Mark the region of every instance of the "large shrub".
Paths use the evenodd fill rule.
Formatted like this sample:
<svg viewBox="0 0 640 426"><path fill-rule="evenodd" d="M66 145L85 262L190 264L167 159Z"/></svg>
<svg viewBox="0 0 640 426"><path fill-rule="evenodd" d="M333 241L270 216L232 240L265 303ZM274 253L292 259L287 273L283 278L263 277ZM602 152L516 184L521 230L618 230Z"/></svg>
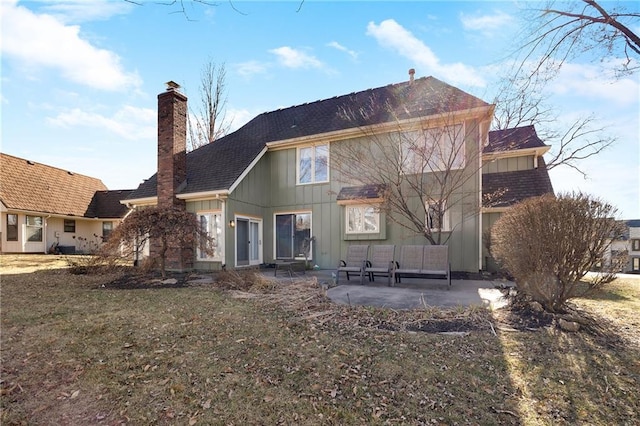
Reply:
<svg viewBox="0 0 640 426"><path fill-rule="evenodd" d="M583 295L610 281L621 266L621 258L609 253L612 240L621 236L622 229L615 219L616 209L612 206L588 195L578 194L562 194L556 198L550 195L528 199L516 205L503 214L492 228L492 254L513 277L519 295L538 302L549 312L562 312L568 299ZM581 283L586 273L597 268L601 273Z"/></svg>

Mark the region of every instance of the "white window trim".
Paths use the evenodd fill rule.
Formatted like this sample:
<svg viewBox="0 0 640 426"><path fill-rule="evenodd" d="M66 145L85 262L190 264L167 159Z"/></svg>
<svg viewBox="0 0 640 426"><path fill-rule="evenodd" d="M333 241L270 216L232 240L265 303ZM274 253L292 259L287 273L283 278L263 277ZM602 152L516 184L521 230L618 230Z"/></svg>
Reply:
<svg viewBox="0 0 640 426"><path fill-rule="evenodd" d="M451 230L450 210L447 205L446 200L443 204L444 213L442 218L443 222L441 229L435 228L429 228L433 232L450 232ZM429 217L430 206L438 203L438 200L426 200L426 210L425 225L432 223Z"/></svg>
<svg viewBox="0 0 640 426"><path fill-rule="evenodd" d="M402 155L405 159L400 163L406 163L406 166L403 166L403 173L408 174L413 174L434 172L450 170L460 170L465 168L466 164L465 127L464 123L457 123L446 126L426 128L416 131L406 132L408 138L424 138L424 146L426 146L426 133L440 129L444 129L439 136L438 144L442 138L450 133L446 129L459 126L460 129L457 134L461 135L461 145L458 153L461 157L461 161L460 164L452 164L450 168L448 164L441 163L436 165L422 164L419 166L415 166L415 161L409 163L410 156L406 151L407 149L406 144L409 142L404 142L405 144ZM431 159L434 154L431 154L429 159Z"/></svg>
<svg viewBox="0 0 640 426"><path fill-rule="evenodd" d="M318 144L302 146L296 148L296 181L297 185L306 185L322 183L326 183L330 181L330 147L328 143ZM316 180L315 165L316 147L326 147L327 157L327 180ZM300 166L301 152L302 149L307 149L311 148L313 153L311 161L311 180L308 182L300 182L301 174Z"/></svg>
<svg viewBox="0 0 640 426"><path fill-rule="evenodd" d="M313 215L311 210L303 210L299 211L287 211L277 212L273 214L273 256L275 260L277 253L277 237L276 239L277 228L276 217L283 215L299 215L308 214L310 218L309 231L310 229L310 237L313 238ZM313 251L313 244L311 244L309 256L309 259L313 259L314 254ZM304 260L304 256L294 256L294 260Z"/></svg>
<svg viewBox="0 0 640 426"><path fill-rule="evenodd" d="M380 233L380 215L379 208L371 204L350 204L345 206L345 233L350 235L359 234L376 234ZM367 230L363 229L359 230L349 230L349 209L357 209L361 210L364 216L364 210L368 208L373 208L376 219L376 230Z"/></svg>
<svg viewBox="0 0 640 426"><path fill-rule="evenodd" d="M219 238L217 238L217 251L218 255L210 256L205 254L205 258L201 256L200 243L198 242L196 253L196 261L201 262L219 262L223 261L224 253L224 243L225 223L223 215L221 210L215 210L211 211L200 211L196 212L198 223L200 223L200 216L210 216L218 215L220 223L220 230L221 230Z"/></svg>

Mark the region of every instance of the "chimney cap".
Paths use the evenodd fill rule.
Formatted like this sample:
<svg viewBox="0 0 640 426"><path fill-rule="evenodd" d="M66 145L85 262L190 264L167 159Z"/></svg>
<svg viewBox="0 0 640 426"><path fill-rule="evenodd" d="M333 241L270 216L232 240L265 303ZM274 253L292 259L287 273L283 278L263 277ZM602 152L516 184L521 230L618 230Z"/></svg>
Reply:
<svg viewBox="0 0 640 426"><path fill-rule="evenodd" d="M173 91L179 89L181 86L177 83L173 81L169 81L165 83L167 87L167 91Z"/></svg>

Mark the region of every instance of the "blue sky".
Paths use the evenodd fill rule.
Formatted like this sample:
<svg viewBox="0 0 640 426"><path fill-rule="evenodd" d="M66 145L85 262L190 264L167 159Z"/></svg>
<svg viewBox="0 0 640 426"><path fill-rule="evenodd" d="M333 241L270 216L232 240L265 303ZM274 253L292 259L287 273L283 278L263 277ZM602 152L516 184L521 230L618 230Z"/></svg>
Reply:
<svg viewBox="0 0 640 426"><path fill-rule="evenodd" d="M220 1L215 7L184 1L186 16L178 7L149 2L137 5L121 0L1 1L1 75L2 152L99 178L111 189L134 188L156 170L156 97L169 79L178 82L192 102L197 102L200 70L208 60L225 64L227 73L228 114L235 129L259 113L407 80L409 68L416 68L416 77L432 75L491 103L497 87L496 76L510 67L508 55L522 25L518 2L495 1L349 2L264 2ZM619 141L597 157L579 163L589 178L567 168L553 169L551 176L555 191L583 190L617 206L623 219L640 218L640 75L610 79L604 64L576 61L565 64L557 80L549 88L560 128L579 115L592 115ZM628 2L626 7L637 10L637 3Z"/></svg>

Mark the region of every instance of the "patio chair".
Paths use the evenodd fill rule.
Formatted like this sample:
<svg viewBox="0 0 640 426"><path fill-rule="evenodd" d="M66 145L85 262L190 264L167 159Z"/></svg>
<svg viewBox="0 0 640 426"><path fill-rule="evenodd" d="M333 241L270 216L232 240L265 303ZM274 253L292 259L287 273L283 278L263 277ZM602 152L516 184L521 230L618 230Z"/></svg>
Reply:
<svg viewBox="0 0 640 426"><path fill-rule="evenodd" d="M421 274L428 275L442 275L447 281L449 288L451 285L451 281L450 266L448 254L448 246L444 245L425 245L424 247L422 267Z"/></svg>
<svg viewBox="0 0 640 426"><path fill-rule="evenodd" d="M424 245L403 245L400 249L400 254L398 266L393 272L395 282L400 283L402 274L420 274L422 268L424 249Z"/></svg>
<svg viewBox="0 0 640 426"><path fill-rule="evenodd" d="M349 245L347 249L345 260L341 260L336 272L336 284L340 283L339 282L340 273L342 272L346 273L347 280L350 280L350 274L358 274L360 277L360 284L363 284L364 278L364 272L368 256L369 249L369 245Z"/></svg>
<svg viewBox="0 0 640 426"><path fill-rule="evenodd" d="M373 283L375 275L388 276L388 285L391 286L391 281L395 267L394 259L395 251L395 245L373 245L371 249L371 253L364 272L368 275L369 281Z"/></svg>

